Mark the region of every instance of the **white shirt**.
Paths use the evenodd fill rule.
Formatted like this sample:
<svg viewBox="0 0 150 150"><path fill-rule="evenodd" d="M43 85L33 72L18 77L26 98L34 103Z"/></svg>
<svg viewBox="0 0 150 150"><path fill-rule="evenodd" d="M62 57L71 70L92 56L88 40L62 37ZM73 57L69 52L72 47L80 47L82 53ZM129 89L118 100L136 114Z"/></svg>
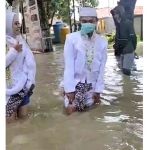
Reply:
<svg viewBox="0 0 150 150"><path fill-rule="evenodd" d="M89 78L88 75L89 71L87 71L86 62L85 49L81 36L80 32L79 31L77 32L71 33L66 36L66 40L64 48L64 58L65 66L64 75L64 79L61 83L61 87L64 87L65 92L67 93L74 92L75 90L76 85L80 82L83 82L83 84L87 78L88 82L92 83L93 88L96 93L100 93L103 91L104 87L104 82L103 78L106 60L107 60L107 40L103 38L96 34L95 39L94 57L92 62L90 65L90 74ZM89 45L90 47L90 42L88 41L87 41Z"/></svg>

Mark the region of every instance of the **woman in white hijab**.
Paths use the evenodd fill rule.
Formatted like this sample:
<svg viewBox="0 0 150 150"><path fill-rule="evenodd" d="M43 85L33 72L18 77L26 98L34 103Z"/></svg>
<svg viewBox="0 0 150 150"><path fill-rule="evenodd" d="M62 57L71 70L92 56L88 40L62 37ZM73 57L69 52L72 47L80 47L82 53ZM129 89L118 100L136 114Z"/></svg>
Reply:
<svg viewBox="0 0 150 150"><path fill-rule="evenodd" d="M20 26L19 19L17 14L7 10L6 15L6 117L8 122L16 119L16 114L18 118L22 117L26 117L28 114L28 109L29 99L31 95L34 88L35 82L36 66L33 54L31 50L20 34Z"/></svg>

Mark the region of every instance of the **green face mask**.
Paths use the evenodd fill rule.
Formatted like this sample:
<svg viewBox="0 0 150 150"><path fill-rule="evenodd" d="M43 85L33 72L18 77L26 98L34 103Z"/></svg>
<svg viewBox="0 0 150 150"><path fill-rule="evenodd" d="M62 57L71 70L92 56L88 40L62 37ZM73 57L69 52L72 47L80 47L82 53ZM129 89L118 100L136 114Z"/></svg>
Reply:
<svg viewBox="0 0 150 150"><path fill-rule="evenodd" d="M96 26L95 24L89 23L82 23L81 26L82 24L81 28L81 32L80 30L81 34L87 34L93 32Z"/></svg>

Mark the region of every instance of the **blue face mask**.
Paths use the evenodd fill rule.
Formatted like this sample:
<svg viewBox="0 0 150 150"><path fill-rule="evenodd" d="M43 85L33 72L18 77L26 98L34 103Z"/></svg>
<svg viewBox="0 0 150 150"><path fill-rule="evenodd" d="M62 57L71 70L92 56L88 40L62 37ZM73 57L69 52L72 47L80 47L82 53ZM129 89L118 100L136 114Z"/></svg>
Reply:
<svg viewBox="0 0 150 150"><path fill-rule="evenodd" d="M81 34L87 34L93 32L96 26L95 24L89 23L82 23L81 26L82 24L81 28L81 32L80 30Z"/></svg>

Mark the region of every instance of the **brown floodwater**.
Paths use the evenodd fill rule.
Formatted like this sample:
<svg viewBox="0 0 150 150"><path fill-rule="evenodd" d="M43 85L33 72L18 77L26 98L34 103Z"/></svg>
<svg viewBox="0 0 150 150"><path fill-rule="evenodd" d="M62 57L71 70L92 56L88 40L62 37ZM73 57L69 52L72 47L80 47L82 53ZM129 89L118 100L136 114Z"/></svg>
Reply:
<svg viewBox="0 0 150 150"><path fill-rule="evenodd" d="M102 98L102 105L97 105L84 113L75 113L69 116L64 115L63 110L62 96L61 91L58 86L62 78L63 72L63 46L57 46L55 51L51 53L35 55L37 65L36 88L32 97L29 109L30 111L29 118L23 121L17 121L16 123L8 124L6 127L6 149L9 150L142 150L143 144L143 70L143 60L142 55L136 62L139 72L134 72L132 76L130 77L123 76L118 68L117 62L112 51L108 52L108 58L105 73L105 82L106 86Z"/></svg>

